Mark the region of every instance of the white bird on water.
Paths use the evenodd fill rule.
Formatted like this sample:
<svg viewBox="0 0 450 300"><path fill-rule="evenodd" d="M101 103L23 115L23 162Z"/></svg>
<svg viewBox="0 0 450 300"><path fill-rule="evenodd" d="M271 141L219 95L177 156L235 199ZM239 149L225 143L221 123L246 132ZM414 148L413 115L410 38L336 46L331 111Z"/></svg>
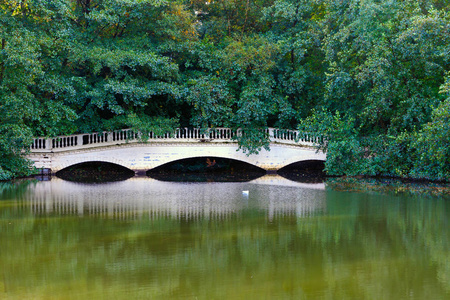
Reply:
<svg viewBox="0 0 450 300"><path fill-rule="evenodd" d="M248 190L244 190L243 192L242 190L242 195L246 197L248 197L249 193L249 191Z"/></svg>

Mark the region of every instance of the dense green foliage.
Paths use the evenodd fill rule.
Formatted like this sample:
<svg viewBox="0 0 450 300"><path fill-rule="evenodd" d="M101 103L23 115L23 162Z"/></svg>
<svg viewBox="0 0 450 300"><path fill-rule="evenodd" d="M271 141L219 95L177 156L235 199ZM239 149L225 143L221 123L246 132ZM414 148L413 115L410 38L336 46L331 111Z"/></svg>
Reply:
<svg viewBox="0 0 450 300"><path fill-rule="evenodd" d="M33 136L48 136L131 127L143 130L167 130L176 126L227 127L242 128L246 134L238 140L242 149L252 154L269 145L267 138L260 129L270 126L313 130L328 137L321 146L328 151L327 173L332 174L388 175L450 180L449 160L450 42L450 3L442 0L362 0L216 0L0 0L0 31L0 180L26 174L30 168L20 155Z"/></svg>

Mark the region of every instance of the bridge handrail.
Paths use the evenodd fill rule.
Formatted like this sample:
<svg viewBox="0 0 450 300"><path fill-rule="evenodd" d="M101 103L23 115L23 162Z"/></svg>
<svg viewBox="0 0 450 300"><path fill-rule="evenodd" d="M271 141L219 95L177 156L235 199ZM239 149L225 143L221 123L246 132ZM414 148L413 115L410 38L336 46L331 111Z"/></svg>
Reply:
<svg viewBox="0 0 450 300"><path fill-rule="evenodd" d="M191 128L178 128L173 132L167 132L162 135L158 135L152 132L145 136L131 129L125 129L113 131L109 131L61 136L51 138L39 137L34 139L30 147L31 152L50 152L71 150L129 143L146 142L176 141L181 142L231 142L242 134L241 130L234 131L229 128L215 128L211 129ZM312 146L318 143L322 137L313 134L292 130L269 128L265 130L271 142L284 144Z"/></svg>

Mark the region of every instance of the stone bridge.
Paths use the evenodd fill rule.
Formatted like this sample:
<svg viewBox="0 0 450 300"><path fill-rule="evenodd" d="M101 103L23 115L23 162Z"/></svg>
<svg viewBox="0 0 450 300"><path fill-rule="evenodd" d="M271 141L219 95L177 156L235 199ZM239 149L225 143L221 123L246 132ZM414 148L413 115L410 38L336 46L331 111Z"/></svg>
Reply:
<svg viewBox="0 0 450 300"><path fill-rule="evenodd" d="M30 153L26 156L34 162L35 167L49 173L55 173L67 167L86 162L106 162L116 164L132 170L137 174L145 174L146 171L177 160L199 157L218 157L236 160L248 163L269 171L275 171L293 163L310 160L316 160L325 161L326 157L324 153L315 151L314 145L318 138L311 135L295 131L269 128L265 132L270 140L270 151L262 149L257 155L248 155L238 150L238 145L235 138L242 134L240 131L235 132L228 128L218 128L211 130L203 130L195 128L180 128L171 133L167 133L161 136L149 133L144 140L140 134L130 129L116 131L74 135L51 138L34 138Z"/></svg>

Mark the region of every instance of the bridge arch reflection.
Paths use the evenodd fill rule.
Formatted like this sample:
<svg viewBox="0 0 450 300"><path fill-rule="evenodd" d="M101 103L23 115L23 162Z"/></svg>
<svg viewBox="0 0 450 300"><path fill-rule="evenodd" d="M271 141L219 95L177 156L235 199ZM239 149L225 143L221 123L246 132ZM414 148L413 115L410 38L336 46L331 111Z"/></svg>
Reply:
<svg viewBox="0 0 450 300"><path fill-rule="evenodd" d="M30 188L30 201L31 212L36 215L61 215L96 216L121 220L169 218L178 219L197 219L202 218L219 220L241 215L250 208L264 212L269 220L278 217L288 215L302 217L323 212L326 208L323 195L324 191L324 184L305 184L293 182L278 176L271 175L262 177L250 182L240 183L187 183L165 182L143 177L135 177L125 181L103 184L85 184L70 182L58 179L40 183ZM242 192L248 190L248 194Z"/></svg>

